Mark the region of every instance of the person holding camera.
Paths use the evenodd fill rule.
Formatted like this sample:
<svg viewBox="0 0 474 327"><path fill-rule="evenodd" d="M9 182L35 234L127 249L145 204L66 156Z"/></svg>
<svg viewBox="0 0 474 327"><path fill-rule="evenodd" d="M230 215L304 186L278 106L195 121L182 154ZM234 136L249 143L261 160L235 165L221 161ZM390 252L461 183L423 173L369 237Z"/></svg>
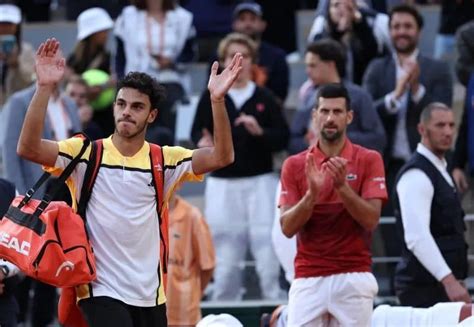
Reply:
<svg viewBox="0 0 474 327"><path fill-rule="evenodd" d="M16 6L11 4L2 4L0 7L0 108L5 103L7 99L12 93L25 88L33 82L34 78L34 51L32 45L21 41L21 22L22 18L20 9Z"/></svg>

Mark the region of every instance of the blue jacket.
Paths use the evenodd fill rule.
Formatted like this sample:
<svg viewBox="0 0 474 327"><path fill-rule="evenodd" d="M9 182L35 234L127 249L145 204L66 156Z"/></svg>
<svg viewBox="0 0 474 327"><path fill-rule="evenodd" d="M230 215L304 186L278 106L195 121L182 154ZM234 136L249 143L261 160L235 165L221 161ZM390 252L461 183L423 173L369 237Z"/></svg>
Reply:
<svg viewBox="0 0 474 327"><path fill-rule="evenodd" d="M32 86L28 88L15 93L10 98L3 109L2 118L5 130L2 149L4 170L5 177L14 183L19 193L24 194L36 181L41 175L43 171L41 166L35 163L23 159L18 156L16 150L20 134L28 107L35 91L36 86ZM77 106L71 98L64 97L65 108L71 122L72 128L71 133L81 132L81 124L79 119ZM44 139L53 139L53 131L51 123L47 116L42 134ZM41 197L43 192L39 191L36 196Z"/></svg>

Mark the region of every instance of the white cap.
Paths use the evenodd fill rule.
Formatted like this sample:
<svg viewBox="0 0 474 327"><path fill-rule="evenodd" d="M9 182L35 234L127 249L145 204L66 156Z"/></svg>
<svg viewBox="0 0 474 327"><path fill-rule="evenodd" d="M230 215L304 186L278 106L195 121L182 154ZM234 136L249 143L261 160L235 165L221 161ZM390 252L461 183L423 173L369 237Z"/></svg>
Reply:
<svg viewBox="0 0 474 327"><path fill-rule="evenodd" d="M217 315L211 314L204 317L201 321L200 320L196 326L197 327L243 327L242 323L237 319L231 315L227 314L221 314Z"/></svg>
<svg viewBox="0 0 474 327"><path fill-rule="evenodd" d="M0 22L5 22L9 23L18 24L21 22L21 11L17 6L10 4L4 4L0 5Z"/></svg>
<svg viewBox="0 0 474 327"><path fill-rule="evenodd" d="M84 11L79 15L77 19L78 31L77 40L81 41L91 35L98 32L111 29L113 26L113 21L109 15L104 9L100 8L91 8Z"/></svg>

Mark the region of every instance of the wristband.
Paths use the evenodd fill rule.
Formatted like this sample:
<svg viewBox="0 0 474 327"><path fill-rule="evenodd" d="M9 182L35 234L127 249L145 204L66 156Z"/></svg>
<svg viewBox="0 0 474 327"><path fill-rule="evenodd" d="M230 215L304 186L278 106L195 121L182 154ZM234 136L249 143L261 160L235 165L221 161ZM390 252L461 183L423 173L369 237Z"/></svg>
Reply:
<svg viewBox="0 0 474 327"><path fill-rule="evenodd" d="M0 265L0 269L3 273L5 277L3 278L7 278L9 274L9 268L5 265Z"/></svg>

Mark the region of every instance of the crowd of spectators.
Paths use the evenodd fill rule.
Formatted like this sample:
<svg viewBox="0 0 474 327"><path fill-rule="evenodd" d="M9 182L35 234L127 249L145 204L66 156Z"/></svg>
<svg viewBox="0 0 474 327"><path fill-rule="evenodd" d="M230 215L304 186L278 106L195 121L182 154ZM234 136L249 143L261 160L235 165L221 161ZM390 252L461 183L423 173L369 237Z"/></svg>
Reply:
<svg viewBox="0 0 474 327"><path fill-rule="evenodd" d="M29 0L22 1L0 0L0 134L1 163L5 187L13 186L19 194L24 194L40 176L42 167L17 156L17 146L27 109L35 91L35 53L31 44L23 41L22 28L25 22L49 22L59 9L64 10L65 19L77 21L76 43L66 62L66 74L48 102L43 138L61 141L82 130L92 139L107 137L114 132L113 104L117 82L129 72L140 71L156 78L165 89L167 96L160 104L157 118L147 129L146 141L163 145L177 145L177 107L189 102L193 89L201 89L188 140L197 148L212 146L213 115L209 93L204 86L195 86L187 67L197 62L209 64L217 60L221 68L228 65L236 53L242 54L242 72L225 97L235 152L235 162L206 176L203 214L180 197L173 199L169 216L179 216L171 227L174 234L192 234L193 238L176 240L176 253L169 255L178 278L171 280L177 293L183 278L200 289L189 296L170 297L170 303L185 301L195 304L205 293L209 280L208 299L239 301L246 297L244 264L250 256L254 259L261 299L285 301L290 283L297 302L290 303L290 317L295 324L308 323L293 317L311 298L300 297L308 285L281 280L281 261L286 248L272 245L272 229L281 232L278 203L287 210L299 203L297 198L287 199L289 180L305 173L304 158L298 168L284 168L283 192L279 187L281 158L295 158L308 149L318 148L327 128L339 128L316 123L321 99L348 99L343 111L350 117L343 126L347 142L368 149L381 164L370 178L384 178L384 194L377 194L381 210L377 215L398 217L398 229L381 229L382 254L402 258L402 263L389 277L402 304L426 307L436 302L407 300L406 285L419 281L420 271L430 276L431 287L442 293L439 301L466 300L463 283L455 284L451 277L460 280L469 276L468 262L460 268L450 261L448 251L464 247L464 211L471 213L474 208L474 2L469 0L449 1L379 1L349 0L285 1L285 5L277 6L271 1L117 0L109 1ZM46 326L54 320L55 288L29 279L9 283L8 292L0 291L0 313L5 303L13 307L19 322L27 321L30 310L33 326ZM301 9L314 10L314 18L299 63L305 67L305 81L295 90L290 89L291 64L289 59L296 50L295 12ZM434 53L423 53L420 48L423 30L427 23L419 10L425 3L440 6L439 29L433 43ZM303 255L307 245L301 240L305 233L319 234L309 222L288 236L296 235L295 263L314 260ZM329 276L355 271L352 266L338 269L338 259L318 258L324 265L331 265L330 274L314 269L308 276L297 269L295 278ZM415 197L425 201L423 221L413 227L407 217L416 217L421 210L412 213L405 202L413 203ZM430 124L437 119L442 121L447 148L437 151L436 127ZM457 107L453 95L456 84L466 91L461 105ZM340 194L329 187L331 205L345 203ZM291 91L297 94L296 108L284 108ZM451 214L435 212L446 198L450 204ZM370 188L362 182L355 190L362 199ZM347 175L347 179L368 179L367 171ZM353 249L364 252L370 262L370 243ZM413 236L413 228L423 232L430 244ZM448 119L459 116L460 123L448 131ZM308 185L298 180L291 184L301 193ZM362 228L358 237L363 238L372 234L374 228ZM187 323L196 324L201 317L198 308ZM445 235L455 235L460 240L446 245ZM405 181L417 169L419 183ZM28 308L31 287L34 291L33 309ZM169 310L176 317L184 310L174 307ZM338 91L327 91L327 84L339 86ZM312 243L314 250L327 251L325 247ZM415 191L417 187L430 196L422 197ZM197 261L187 261L186 254L195 255ZM452 226L443 225L442 219L453 220ZM420 294L421 290L413 286L408 292ZM466 250L457 261L468 260ZM192 277L178 269L192 270ZM358 228L363 223L353 217ZM424 162L424 155L435 168ZM11 277L18 272L9 268ZM59 199L69 201L64 193ZM373 280L363 280L370 287ZM382 166L385 173L377 175Z"/></svg>

